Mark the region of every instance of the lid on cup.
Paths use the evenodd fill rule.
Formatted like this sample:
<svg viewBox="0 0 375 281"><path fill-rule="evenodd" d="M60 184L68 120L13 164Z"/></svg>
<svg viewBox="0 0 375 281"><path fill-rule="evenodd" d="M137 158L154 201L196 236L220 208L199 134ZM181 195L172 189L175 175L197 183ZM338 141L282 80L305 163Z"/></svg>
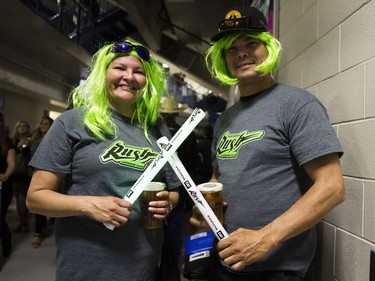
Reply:
<svg viewBox="0 0 375 281"><path fill-rule="evenodd" d="M208 182L209 183L204 183L197 186L198 190L202 192L214 192L221 191L223 187L222 183Z"/></svg>
<svg viewBox="0 0 375 281"><path fill-rule="evenodd" d="M144 189L144 190L149 191L159 191L164 190L166 186L165 183L161 182L150 182Z"/></svg>

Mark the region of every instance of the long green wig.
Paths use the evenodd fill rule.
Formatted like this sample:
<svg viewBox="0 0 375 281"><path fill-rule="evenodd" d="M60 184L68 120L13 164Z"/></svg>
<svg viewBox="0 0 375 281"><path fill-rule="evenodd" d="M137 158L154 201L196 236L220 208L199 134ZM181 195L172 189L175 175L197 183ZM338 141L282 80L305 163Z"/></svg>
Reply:
<svg viewBox="0 0 375 281"><path fill-rule="evenodd" d="M238 84L238 79L231 76L227 68L225 57L225 53L231 46L236 39L241 35L245 35L249 37L257 39L264 43L267 51L268 55L265 61L256 67L256 70L260 72L262 76L264 76L271 72L271 75L275 75L278 69L282 48L280 42L269 33L268 32L254 33L233 32L225 36L211 46L206 52L205 59L206 66L211 75L222 83L228 85L233 85Z"/></svg>
<svg viewBox="0 0 375 281"><path fill-rule="evenodd" d="M117 127L114 122L108 109L110 104L110 97L106 85L106 77L108 67L112 61L125 54L109 52L114 43L104 45L94 54L91 64L90 73L86 80L71 91L70 98L73 107L77 107L81 106L85 107L84 124L93 135L100 140L103 140L117 136ZM136 102L136 108L132 119L132 123L135 119L144 129L145 138L149 141L147 130L148 126L155 124L159 115L158 110L159 103L165 89L165 73L161 65L151 56L150 61L143 61L134 49L128 54L140 59L146 74L146 84L142 90ZM130 40L125 40L136 46L142 46Z"/></svg>

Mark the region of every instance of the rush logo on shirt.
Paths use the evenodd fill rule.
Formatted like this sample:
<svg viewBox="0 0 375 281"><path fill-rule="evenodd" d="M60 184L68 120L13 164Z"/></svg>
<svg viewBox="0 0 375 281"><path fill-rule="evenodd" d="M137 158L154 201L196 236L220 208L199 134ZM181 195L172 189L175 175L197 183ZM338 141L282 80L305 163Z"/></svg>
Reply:
<svg viewBox="0 0 375 281"><path fill-rule="evenodd" d="M115 142L110 146L100 155L100 159L102 163L113 162L125 166L135 168L143 171L146 167L146 165L149 161L154 159L159 153L148 147L137 147L128 145L120 140Z"/></svg>
<svg viewBox="0 0 375 281"><path fill-rule="evenodd" d="M264 131L259 131L249 132L246 130L239 133L234 134L230 134L230 132L226 132L222 137L218 144L217 149L217 158L229 158L233 159L236 158L239 150L244 144L257 140L261 139L264 135Z"/></svg>

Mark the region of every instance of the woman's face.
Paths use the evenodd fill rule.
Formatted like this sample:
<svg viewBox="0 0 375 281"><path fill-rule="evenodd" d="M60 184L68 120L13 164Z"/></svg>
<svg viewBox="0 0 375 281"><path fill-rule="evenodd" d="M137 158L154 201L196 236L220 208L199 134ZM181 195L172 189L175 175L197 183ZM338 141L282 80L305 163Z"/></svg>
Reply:
<svg viewBox="0 0 375 281"><path fill-rule="evenodd" d="M40 132L43 134L45 134L51 126L51 125L50 121L46 120L47 119L42 119L39 126Z"/></svg>
<svg viewBox="0 0 375 281"><path fill-rule="evenodd" d="M118 57L111 62L107 70L106 82L107 84L107 89L109 93L110 104L113 109L129 117L133 114L135 107L135 103L141 91L146 84L146 75L142 63L136 58L130 55L126 55Z"/></svg>
<svg viewBox="0 0 375 281"><path fill-rule="evenodd" d="M18 134L23 135L29 133L29 127L26 123L22 122L18 124L17 129Z"/></svg>

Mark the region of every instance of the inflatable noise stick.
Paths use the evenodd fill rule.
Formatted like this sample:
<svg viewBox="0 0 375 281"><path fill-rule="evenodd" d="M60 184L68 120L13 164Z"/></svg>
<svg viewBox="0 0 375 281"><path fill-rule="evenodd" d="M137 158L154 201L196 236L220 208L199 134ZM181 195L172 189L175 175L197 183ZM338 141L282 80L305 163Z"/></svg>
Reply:
<svg viewBox="0 0 375 281"><path fill-rule="evenodd" d="M176 174L180 180L185 189L203 216L218 239L221 240L228 237L228 235L226 231L216 216L203 196L197 187L175 152L173 152L171 157L167 160ZM169 143L167 137L160 137L157 142L160 148L165 151L168 151L169 147L168 145Z"/></svg>
<svg viewBox="0 0 375 281"><path fill-rule="evenodd" d="M188 118L167 144L169 150L161 150L160 152L138 179L131 188L126 194L122 199L129 202L133 205L144 189L153 179L156 175L166 163L172 155L189 135L193 130L205 116L205 112L199 108L195 108L191 114ZM108 229L113 230L114 226L108 223L103 223Z"/></svg>

